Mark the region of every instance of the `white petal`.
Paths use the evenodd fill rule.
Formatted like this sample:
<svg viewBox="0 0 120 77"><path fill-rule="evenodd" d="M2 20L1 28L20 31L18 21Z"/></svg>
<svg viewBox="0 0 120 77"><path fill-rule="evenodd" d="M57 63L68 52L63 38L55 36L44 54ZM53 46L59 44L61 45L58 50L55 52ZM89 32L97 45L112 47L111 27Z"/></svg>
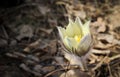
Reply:
<svg viewBox="0 0 120 77"><path fill-rule="evenodd" d="M72 37L74 36L73 29L73 23L71 19L69 19L69 23L67 27L66 26L66 30L67 36Z"/></svg>
<svg viewBox="0 0 120 77"><path fill-rule="evenodd" d="M76 17L75 23L79 24L81 27L83 25L79 17Z"/></svg>
<svg viewBox="0 0 120 77"><path fill-rule="evenodd" d="M81 40L78 46L77 50L77 54L80 56L85 55L88 51L92 43L92 38L90 34L88 34L84 36Z"/></svg>
<svg viewBox="0 0 120 77"><path fill-rule="evenodd" d="M66 33L65 29L61 27L57 27L57 28L59 32L59 34L62 40L63 40L66 35Z"/></svg>
<svg viewBox="0 0 120 77"><path fill-rule="evenodd" d="M68 38L70 46L74 49L77 49L78 44L76 40L73 38Z"/></svg>
<svg viewBox="0 0 120 77"><path fill-rule="evenodd" d="M73 26L75 27L73 27L74 31L74 34L77 35L81 35L82 36L83 35L82 30L82 23L80 19L78 18L80 17L76 17L76 18L75 22Z"/></svg>
<svg viewBox="0 0 120 77"><path fill-rule="evenodd" d="M67 37L65 37L63 41L64 44L67 49L71 51L71 46Z"/></svg>
<svg viewBox="0 0 120 77"><path fill-rule="evenodd" d="M72 18L69 18L69 24L70 22L72 23L74 22L70 19Z"/></svg>
<svg viewBox="0 0 120 77"><path fill-rule="evenodd" d="M73 29L74 35L82 35L82 29L78 24L74 23L73 25Z"/></svg>
<svg viewBox="0 0 120 77"><path fill-rule="evenodd" d="M90 21L87 21L82 27L82 31L84 35L91 33L90 32L90 27L89 29Z"/></svg>
<svg viewBox="0 0 120 77"><path fill-rule="evenodd" d="M70 50L71 51L75 51L73 50L77 49L78 44L74 38L72 38L67 37L64 39L64 43Z"/></svg>

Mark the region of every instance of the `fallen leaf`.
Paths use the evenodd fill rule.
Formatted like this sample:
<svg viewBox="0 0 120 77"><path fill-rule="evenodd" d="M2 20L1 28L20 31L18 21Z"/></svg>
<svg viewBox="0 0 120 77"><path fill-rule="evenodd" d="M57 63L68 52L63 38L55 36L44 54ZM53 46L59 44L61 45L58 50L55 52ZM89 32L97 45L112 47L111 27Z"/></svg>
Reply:
<svg viewBox="0 0 120 77"><path fill-rule="evenodd" d="M55 43L58 41L54 40L51 40L48 46L49 46L49 48L51 52L49 53L54 54L55 54L57 49L56 50L57 46L56 48L57 44Z"/></svg>
<svg viewBox="0 0 120 77"><path fill-rule="evenodd" d="M54 29L51 29L39 28L39 30L46 33L46 34L50 34L53 30Z"/></svg>
<svg viewBox="0 0 120 77"><path fill-rule="evenodd" d="M36 47L37 49L40 44L41 39L38 40L32 43L25 48L24 49L25 52L30 52L32 48L33 49L34 48L35 49Z"/></svg>
<svg viewBox="0 0 120 77"><path fill-rule="evenodd" d="M107 49L113 46L112 44L105 44L100 41L98 41L94 46L95 49Z"/></svg>
<svg viewBox="0 0 120 77"><path fill-rule="evenodd" d="M91 24L93 27L97 27L94 29L97 29L98 34L99 33L103 32L102 33L106 31L106 24L104 20L103 22L103 20L100 16L99 18L98 16L97 21L96 21Z"/></svg>
<svg viewBox="0 0 120 77"><path fill-rule="evenodd" d="M55 67L53 66L46 66L42 68L42 70L44 73L49 72L55 70ZM49 69L49 70L48 71L48 69Z"/></svg>
<svg viewBox="0 0 120 77"><path fill-rule="evenodd" d="M86 12L84 11L73 11L73 14L76 16L80 17L81 19L85 19L86 17Z"/></svg>
<svg viewBox="0 0 120 77"><path fill-rule="evenodd" d="M38 6L38 8L39 12L43 15L46 15L49 11L50 13L50 8L49 8L45 6Z"/></svg>
<svg viewBox="0 0 120 77"><path fill-rule="evenodd" d="M0 47L3 47L8 45L7 40L1 39L0 37Z"/></svg>
<svg viewBox="0 0 120 77"><path fill-rule="evenodd" d="M57 20L58 19L48 19L49 25L52 27L56 27L58 23Z"/></svg>
<svg viewBox="0 0 120 77"><path fill-rule="evenodd" d="M37 65L35 65L34 68L35 71L40 72L42 68L43 67L39 64Z"/></svg>
<svg viewBox="0 0 120 77"><path fill-rule="evenodd" d="M26 37L31 38L33 35L33 28L32 30L31 26L27 25L22 25L22 27L20 27L20 33L19 31L20 34L16 37L18 40L22 40L21 39Z"/></svg>
<svg viewBox="0 0 120 77"><path fill-rule="evenodd" d="M113 43L114 37L113 35L107 34L99 34L97 38L99 42L100 41L106 41L108 43Z"/></svg>
<svg viewBox="0 0 120 77"><path fill-rule="evenodd" d="M62 57L54 57L58 64L63 65L65 64L64 58Z"/></svg>
<svg viewBox="0 0 120 77"><path fill-rule="evenodd" d="M66 72L61 74L60 77L92 77L90 76L85 72L83 72L78 69L72 69L74 70L70 70Z"/></svg>

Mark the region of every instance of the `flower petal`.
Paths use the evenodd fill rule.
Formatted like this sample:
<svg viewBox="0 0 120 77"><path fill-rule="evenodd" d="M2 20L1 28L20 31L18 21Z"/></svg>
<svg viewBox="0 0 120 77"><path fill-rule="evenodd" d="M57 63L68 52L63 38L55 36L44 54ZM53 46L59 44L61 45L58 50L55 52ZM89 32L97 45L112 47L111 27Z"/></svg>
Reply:
<svg viewBox="0 0 120 77"><path fill-rule="evenodd" d="M91 33L90 32L90 27L89 29L90 21L87 21L82 27L83 36L84 35Z"/></svg>
<svg viewBox="0 0 120 77"><path fill-rule="evenodd" d="M74 32L74 34L78 35L82 35L82 26L81 28L82 24L82 23L80 19L78 18L80 17L77 17L74 24L73 23L74 28L73 26Z"/></svg>
<svg viewBox="0 0 120 77"><path fill-rule="evenodd" d="M76 23L80 26L82 26L83 25L79 17L76 17L75 23Z"/></svg>
<svg viewBox="0 0 120 77"><path fill-rule="evenodd" d="M81 40L79 44L77 49L77 53L79 56L84 55L87 53L92 43L92 38L90 34L88 34L84 36Z"/></svg>
<svg viewBox="0 0 120 77"><path fill-rule="evenodd" d="M71 46L69 42L68 37L65 37L63 41L64 44L67 49L71 51Z"/></svg>
<svg viewBox="0 0 120 77"><path fill-rule="evenodd" d="M59 34L62 40L65 38L66 34L66 33L65 29L61 27L57 27L57 28L59 32Z"/></svg>
<svg viewBox="0 0 120 77"><path fill-rule="evenodd" d="M67 36L72 37L74 36L73 29L73 23L71 19L69 19L69 23L66 28L66 30Z"/></svg>
<svg viewBox="0 0 120 77"><path fill-rule="evenodd" d="M78 45L78 44L74 38L65 37L67 38L64 39L64 43L70 50L71 51L76 50Z"/></svg>

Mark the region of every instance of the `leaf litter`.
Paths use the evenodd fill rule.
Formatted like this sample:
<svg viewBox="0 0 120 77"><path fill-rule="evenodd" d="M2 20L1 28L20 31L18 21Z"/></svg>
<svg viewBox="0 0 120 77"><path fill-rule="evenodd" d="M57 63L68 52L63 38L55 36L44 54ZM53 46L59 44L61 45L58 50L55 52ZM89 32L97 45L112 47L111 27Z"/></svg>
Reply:
<svg viewBox="0 0 120 77"><path fill-rule="evenodd" d="M91 1L74 0L68 1L70 0L60 0L62 1L56 0L34 1L31 0L31 3L22 5L13 8L5 9L5 11L2 10L1 15L1 23L0 32L0 54L0 66L4 70L0 70L0 75L3 77L11 77L13 76L18 77L22 75L22 77L76 77L81 77L79 76L88 77L120 77L120 24L119 26L120 17L119 19L120 13L119 15L120 9L119 2L115 4L111 2L113 1L108 2L105 0L106 2L97 1L89 2ZM70 65L68 60L66 60L64 55L63 50L60 44L58 36L58 32L56 28L58 25L62 26L66 25L68 21L67 18L70 17L74 19L77 15L78 16L82 19L83 23L86 19L91 19L91 22L92 21L90 25L91 31L94 41L92 49L89 51L91 51L87 57L87 61L88 71L81 71L79 67L76 67L76 65ZM2 16L3 11L5 14ZM18 76L14 75L16 73ZM35 3L33 5L32 2L33 2ZM11 70L12 74L9 70Z"/></svg>

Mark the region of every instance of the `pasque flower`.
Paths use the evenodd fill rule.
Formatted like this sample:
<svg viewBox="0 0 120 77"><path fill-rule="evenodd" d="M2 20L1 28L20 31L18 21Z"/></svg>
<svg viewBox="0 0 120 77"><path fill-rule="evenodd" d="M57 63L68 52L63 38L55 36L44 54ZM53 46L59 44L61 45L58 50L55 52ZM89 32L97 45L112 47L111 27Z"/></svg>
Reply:
<svg viewBox="0 0 120 77"><path fill-rule="evenodd" d="M57 27L59 32L59 34L64 45L68 52L73 53L76 55L81 56L85 55L88 51L91 45L92 41L92 40L89 27L90 21L88 21L83 24L79 18L80 17L76 17L76 20L73 22L70 18L69 20L69 24L65 27L67 28Z"/></svg>

